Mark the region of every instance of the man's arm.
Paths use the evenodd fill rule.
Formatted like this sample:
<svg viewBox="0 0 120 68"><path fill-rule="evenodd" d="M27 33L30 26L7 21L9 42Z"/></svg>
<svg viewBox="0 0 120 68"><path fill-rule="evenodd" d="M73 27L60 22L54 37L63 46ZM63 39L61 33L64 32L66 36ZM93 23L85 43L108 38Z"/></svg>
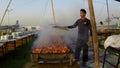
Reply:
<svg viewBox="0 0 120 68"><path fill-rule="evenodd" d="M73 25L69 26L67 26L67 28L72 29L72 28L76 28L78 25L78 21L80 20L77 20Z"/></svg>
<svg viewBox="0 0 120 68"><path fill-rule="evenodd" d="M89 24L89 31L90 31L89 35L92 36L92 28L90 20L87 20Z"/></svg>
<svg viewBox="0 0 120 68"><path fill-rule="evenodd" d="M92 29L90 20L89 19L89 24L90 34L89 41L92 42Z"/></svg>

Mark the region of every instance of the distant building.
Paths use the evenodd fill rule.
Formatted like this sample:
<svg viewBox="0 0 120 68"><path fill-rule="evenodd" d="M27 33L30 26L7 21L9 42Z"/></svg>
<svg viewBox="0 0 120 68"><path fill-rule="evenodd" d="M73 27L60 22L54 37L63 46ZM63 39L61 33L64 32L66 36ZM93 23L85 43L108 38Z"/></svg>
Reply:
<svg viewBox="0 0 120 68"><path fill-rule="evenodd" d="M19 26L19 21L17 20L15 25L10 25L0 26L0 32L7 31L17 31L15 30L19 29L20 25Z"/></svg>
<svg viewBox="0 0 120 68"><path fill-rule="evenodd" d="M23 26L29 30L40 30L40 26Z"/></svg>
<svg viewBox="0 0 120 68"><path fill-rule="evenodd" d="M120 22L117 23L118 27L120 27Z"/></svg>
<svg viewBox="0 0 120 68"><path fill-rule="evenodd" d="M15 25L17 26L15 27L20 27L19 22L19 20L17 20Z"/></svg>

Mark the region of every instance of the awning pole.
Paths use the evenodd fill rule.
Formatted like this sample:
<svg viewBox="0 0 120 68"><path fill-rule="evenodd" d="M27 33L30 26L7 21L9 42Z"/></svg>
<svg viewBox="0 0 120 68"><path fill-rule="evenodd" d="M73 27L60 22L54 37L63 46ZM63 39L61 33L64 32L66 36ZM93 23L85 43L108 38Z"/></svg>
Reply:
<svg viewBox="0 0 120 68"><path fill-rule="evenodd" d="M54 9L53 0L51 0L52 10L52 12L54 24L56 24L56 19Z"/></svg>
<svg viewBox="0 0 120 68"><path fill-rule="evenodd" d="M5 11L1 20L0 25L0 27L3 22L5 16L11 3L13 1L11 0L10 0Z"/></svg>
<svg viewBox="0 0 120 68"><path fill-rule="evenodd" d="M109 11L109 7L108 0L106 0L107 9L108 21L108 30L110 26L110 18Z"/></svg>
<svg viewBox="0 0 120 68"><path fill-rule="evenodd" d="M92 34L94 47L95 59L95 67L93 68L99 68L99 49L98 42L97 33L96 24L94 12L93 4L92 0L88 0L88 4L90 13L90 17L92 29Z"/></svg>

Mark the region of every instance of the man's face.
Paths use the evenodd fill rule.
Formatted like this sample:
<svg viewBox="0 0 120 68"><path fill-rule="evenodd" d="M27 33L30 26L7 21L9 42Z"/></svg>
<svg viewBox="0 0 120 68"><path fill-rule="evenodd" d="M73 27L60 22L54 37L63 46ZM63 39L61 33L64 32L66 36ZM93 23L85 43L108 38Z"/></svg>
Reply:
<svg viewBox="0 0 120 68"><path fill-rule="evenodd" d="M80 11L80 17L83 18L87 15L83 12L81 11Z"/></svg>

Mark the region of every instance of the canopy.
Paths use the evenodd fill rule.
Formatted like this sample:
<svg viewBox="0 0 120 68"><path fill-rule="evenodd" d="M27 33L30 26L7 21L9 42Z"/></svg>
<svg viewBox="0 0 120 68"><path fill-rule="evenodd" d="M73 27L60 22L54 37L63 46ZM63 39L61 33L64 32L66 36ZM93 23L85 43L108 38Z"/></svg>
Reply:
<svg viewBox="0 0 120 68"><path fill-rule="evenodd" d="M114 0L119 2L120 2L120 0Z"/></svg>

